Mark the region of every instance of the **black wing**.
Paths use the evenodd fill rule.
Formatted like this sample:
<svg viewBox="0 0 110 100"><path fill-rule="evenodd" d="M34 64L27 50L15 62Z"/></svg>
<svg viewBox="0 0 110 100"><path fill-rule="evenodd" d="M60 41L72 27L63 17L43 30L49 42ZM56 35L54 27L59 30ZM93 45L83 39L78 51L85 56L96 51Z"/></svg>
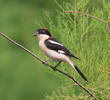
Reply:
<svg viewBox="0 0 110 100"><path fill-rule="evenodd" d="M69 50L65 47L58 41L54 38L50 38L46 40L45 41L45 45L49 48L56 51L56 52L64 54L68 56L73 57L80 60L80 59L76 57L72 54L71 54Z"/></svg>

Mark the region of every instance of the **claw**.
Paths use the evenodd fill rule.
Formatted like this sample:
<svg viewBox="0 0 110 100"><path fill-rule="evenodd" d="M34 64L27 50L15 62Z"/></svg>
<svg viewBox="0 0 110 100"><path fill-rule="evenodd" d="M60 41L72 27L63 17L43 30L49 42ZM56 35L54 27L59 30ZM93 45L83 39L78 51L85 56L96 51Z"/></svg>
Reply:
<svg viewBox="0 0 110 100"><path fill-rule="evenodd" d="M56 67L53 67L53 70L56 71Z"/></svg>
<svg viewBox="0 0 110 100"><path fill-rule="evenodd" d="M42 64L47 65L49 64L45 61L43 61Z"/></svg>

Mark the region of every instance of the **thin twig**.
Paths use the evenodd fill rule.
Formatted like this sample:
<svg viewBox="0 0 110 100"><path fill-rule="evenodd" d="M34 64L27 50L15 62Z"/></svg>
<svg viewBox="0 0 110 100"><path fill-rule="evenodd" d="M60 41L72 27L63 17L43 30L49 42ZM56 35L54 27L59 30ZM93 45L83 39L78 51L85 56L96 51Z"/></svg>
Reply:
<svg viewBox="0 0 110 100"><path fill-rule="evenodd" d="M93 18L94 18L104 23L105 23L107 22L95 16L93 16L89 14L85 14L81 12L73 11L63 11L66 12L71 13L75 13L79 14Z"/></svg>
<svg viewBox="0 0 110 100"><path fill-rule="evenodd" d="M29 50L27 49L23 46L19 44L10 38L6 35L0 32L0 35L7 39L14 44L23 49L34 57L41 62L54 70L53 66L44 61L37 56ZM62 74L74 81L77 85L83 89L92 97L96 100L98 100L92 93L92 92L85 87L76 80L71 76L68 74L58 69L55 70Z"/></svg>
<svg viewBox="0 0 110 100"><path fill-rule="evenodd" d="M105 22L105 25L107 29L109 34L110 34L110 29L107 22L106 24Z"/></svg>
<svg viewBox="0 0 110 100"><path fill-rule="evenodd" d="M93 16L89 14L84 14L83 12L73 11L65 11L63 12L70 13L75 13L86 16L93 18L105 24L106 28L107 29L109 34L110 34L110 29L108 24L108 20L106 21L99 18L95 16Z"/></svg>

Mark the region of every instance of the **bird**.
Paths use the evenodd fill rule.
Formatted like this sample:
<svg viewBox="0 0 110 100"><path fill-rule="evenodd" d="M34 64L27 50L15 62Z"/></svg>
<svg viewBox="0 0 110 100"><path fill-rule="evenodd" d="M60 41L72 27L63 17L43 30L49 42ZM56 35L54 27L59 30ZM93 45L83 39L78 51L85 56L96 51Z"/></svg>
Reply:
<svg viewBox="0 0 110 100"><path fill-rule="evenodd" d="M71 59L72 58L74 58L80 60L79 58L75 56L61 43L53 37L48 29L44 28L39 28L41 29L37 29L34 34L35 37L37 37L40 49L42 50L45 55L55 61L58 61L58 65L57 63L55 67L54 65L54 70L60 65L62 61L66 62L72 66L79 74L87 83L88 81L87 79L84 75L76 65Z"/></svg>

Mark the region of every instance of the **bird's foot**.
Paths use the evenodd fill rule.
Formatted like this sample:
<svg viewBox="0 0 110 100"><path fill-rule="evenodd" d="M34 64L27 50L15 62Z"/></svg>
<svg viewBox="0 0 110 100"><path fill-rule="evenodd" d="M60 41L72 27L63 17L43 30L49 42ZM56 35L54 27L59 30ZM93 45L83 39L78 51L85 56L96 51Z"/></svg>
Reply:
<svg viewBox="0 0 110 100"><path fill-rule="evenodd" d="M45 65L48 65L48 62L46 61L41 62Z"/></svg>
<svg viewBox="0 0 110 100"><path fill-rule="evenodd" d="M57 68L55 67L57 66L53 67L53 69L55 72Z"/></svg>

